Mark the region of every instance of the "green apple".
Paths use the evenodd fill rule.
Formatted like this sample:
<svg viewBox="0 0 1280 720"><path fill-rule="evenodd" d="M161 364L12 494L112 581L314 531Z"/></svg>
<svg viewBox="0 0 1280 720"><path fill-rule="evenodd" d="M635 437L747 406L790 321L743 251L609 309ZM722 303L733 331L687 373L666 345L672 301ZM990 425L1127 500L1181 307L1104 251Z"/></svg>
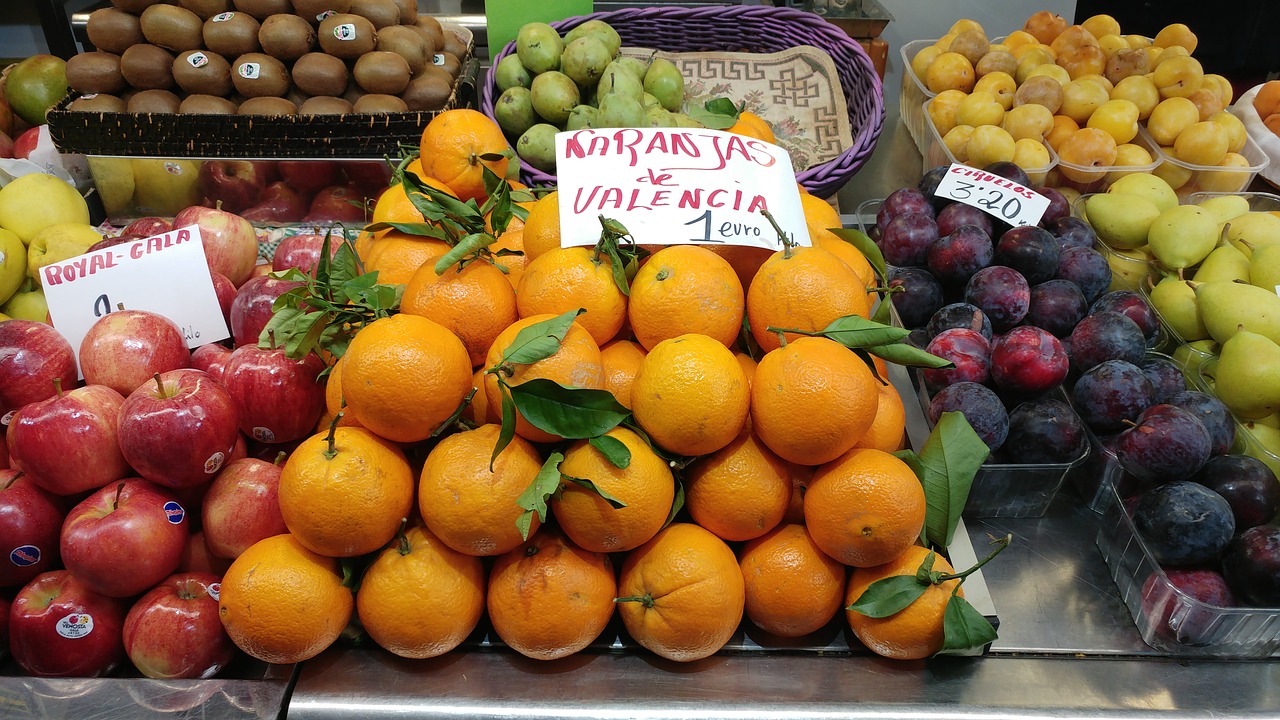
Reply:
<svg viewBox="0 0 1280 720"><path fill-rule="evenodd" d="M165 159L131 159L135 188L133 202L139 215L171 217L186 208L199 203L201 195L198 183L200 161Z"/></svg>
<svg viewBox="0 0 1280 720"><path fill-rule="evenodd" d="M48 317L48 308L42 289L37 287L26 290L21 290L9 299L4 305L0 305L0 311L14 319L22 319L40 322L46 322Z"/></svg>
<svg viewBox="0 0 1280 720"><path fill-rule="evenodd" d="M34 236L27 250L27 273L38 285L40 281L40 269L46 265L60 262L85 253L89 247L102 240L102 235L91 225L75 223L60 223L46 227Z"/></svg>
<svg viewBox="0 0 1280 720"><path fill-rule="evenodd" d="M41 173L31 173L17 178L0 189L0 226L16 234L28 246L37 232L50 225L58 223L74 223L89 224L90 218L86 201L74 187L54 176Z"/></svg>
<svg viewBox="0 0 1280 720"><path fill-rule="evenodd" d="M8 230L0 229L0 305L6 301L16 293L26 277L27 251L19 237Z"/></svg>

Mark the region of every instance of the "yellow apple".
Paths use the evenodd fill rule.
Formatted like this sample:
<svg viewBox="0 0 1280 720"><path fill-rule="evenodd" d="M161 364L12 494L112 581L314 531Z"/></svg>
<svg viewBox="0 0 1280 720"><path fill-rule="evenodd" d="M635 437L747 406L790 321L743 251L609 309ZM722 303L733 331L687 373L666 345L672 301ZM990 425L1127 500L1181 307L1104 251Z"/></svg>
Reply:
<svg viewBox="0 0 1280 720"><path fill-rule="evenodd" d="M0 226L12 232L20 238L25 245L29 245L36 234L47 226L59 223L89 223L89 213L86 201L73 186L54 176L41 173L33 173L16 178L0 189Z"/></svg>
<svg viewBox="0 0 1280 720"><path fill-rule="evenodd" d="M33 284L32 289L18 292L10 298L7 302L0 306L0 311L14 319L21 319L39 322L47 322L48 314L48 308L42 289Z"/></svg>
<svg viewBox="0 0 1280 720"><path fill-rule="evenodd" d="M40 284L40 269L46 265L59 262L85 253L89 247L102 240L102 235L91 225L79 223L58 223L44 228L34 236L27 250L27 275Z"/></svg>
<svg viewBox="0 0 1280 720"><path fill-rule="evenodd" d="M171 217L186 208L199 203L201 196L198 180L200 161L172 159L132 159L132 164L136 186L134 202L140 214L167 217Z"/></svg>
<svg viewBox="0 0 1280 720"><path fill-rule="evenodd" d="M0 304L5 302L16 293L26 277L27 255L27 249L17 235L7 230L0 229Z"/></svg>

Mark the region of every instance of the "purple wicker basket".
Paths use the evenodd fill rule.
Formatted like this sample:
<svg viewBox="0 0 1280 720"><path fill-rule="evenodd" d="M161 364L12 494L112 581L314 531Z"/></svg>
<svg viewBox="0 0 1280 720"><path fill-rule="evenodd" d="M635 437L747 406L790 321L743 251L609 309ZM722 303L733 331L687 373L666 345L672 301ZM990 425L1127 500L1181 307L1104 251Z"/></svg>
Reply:
<svg viewBox="0 0 1280 720"><path fill-rule="evenodd" d="M882 84L864 48L834 25L812 13L788 8L736 5L689 8L657 7L612 11L572 17L550 24L562 34L591 19L608 22L619 34L625 46L649 47L671 52L705 52L709 51L775 53L800 45L815 46L832 56L846 97L849 117L854 135L852 146L830 161L799 171L796 179L811 193L820 197L832 196L854 175L871 154L883 127L884 113ZM479 92L481 109L488 117L494 117L495 89L494 69L499 61L516 50L513 41L492 57L492 64ZM527 184L555 184L556 177L524 164L521 175Z"/></svg>

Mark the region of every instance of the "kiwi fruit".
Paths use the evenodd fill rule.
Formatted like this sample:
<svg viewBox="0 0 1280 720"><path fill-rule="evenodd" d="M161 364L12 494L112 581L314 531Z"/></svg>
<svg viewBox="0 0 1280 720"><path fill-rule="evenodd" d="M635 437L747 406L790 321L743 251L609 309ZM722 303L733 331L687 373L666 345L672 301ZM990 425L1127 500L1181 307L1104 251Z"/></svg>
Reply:
<svg viewBox="0 0 1280 720"><path fill-rule="evenodd" d="M203 24L202 33L205 47L226 57L236 57L246 53L260 51L258 36L260 25L257 19L243 12L232 12L215 16Z"/></svg>
<svg viewBox="0 0 1280 720"><path fill-rule="evenodd" d="M438 51L449 53L460 59L466 57L468 53L468 47L459 36L447 30L443 32L443 44L439 46Z"/></svg>
<svg viewBox="0 0 1280 720"><path fill-rule="evenodd" d="M145 11L148 7L166 2L166 0L111 0L112 5L120 10L137 15Z"/></svg>
<svg viewBox="0 0 1280 720"><path fill-rule="evenodd" d="M232 0L236 10L246 13L261 21L272 15L292 12L291 0Z"/></svg>
<svg viewBox="0 0 1280 720"><path fill-rule="evenodd" d="M324 53L308 53L297 60L292 67L292 78L297 87L311 96L340 96L348 87L349 74L345 63L339 59Z"/></svg>
<svg viewBox="0 0 1280 720"><path fill-rule="evenodd" d="M262 53L247 53L237 58L232 64L231 75L236 91L248 98L265 97L281 97L289 91L291 84L291 76L285 65L278 59Z"/></svg>
<svg viewBox="0 0 1280 720"><path fill-rule="evenodd" d="M114 94L123 90L128 86L120 72L120 56L101 51L80 53L66 61L66 77L68 85L71 89L84 94L101 93Z"/></svg>
<svg viewBox="0 0 1280 720"><path fill-rule="evenodd" d="M349 13L363 17L370 21L376 30L400 24L400 9L395 0L352 0Z"/></svg>
<svg viewBox="0 0 1280 720"><path fill-rule="evenodd" d="M400 13L399 23L402 25L412 25L416 23L418 12L418 5L417 0L395 0L396 5L399 7Z"/></svg>
<svg viewBox="0 0 1280 720"><path fill-rule="evenodd" d="M355 14L336 14L327 18L320 24L318 34L319 43L324 52L343 59L355 59L375 49L377 40L375 28L369 20Z"/></svg>
<svg viewBox="0 0 1280 720"><path fill-rule="evenodd" d="M203 43L202 30L203 22L199 16L185 8L168 5L154 5L141 14L140 23L142 33L149 43L176 52L201 48Z"/></svg>
<svg viewBox="0 0 1280 720"><path fill-rule="evenodd" d="M194 13L203 20L207 20L216 15L232 10L233 6L231 0L177 0L180 6Z"/></svg>
<svg viewBox="0 0 1280 720"><path fill-rule="evenodd" d="M404 100L393 95L381 94L365 94L354 103L354 112L361 114L375 114L401 112L407 111L407 105Z"/></svg>
<svg viewBox="0 0 1280 720"><path fill-rule="evenodd" d="M107 7L96 10L90 14L86 26L86 31L91 44L100 51L121 54L130 46L146 42L142 32L139 18L133 15L112 7Z"/></svg>
<svg viewBox="0 0 1280 720"><path fill-rule="evenodd" d="M237 112L238 104L224 97L202 94L192 94L182 100L178 112L182 114L230 115Z"/></svg>
<svg viewBox="0 0 1280 720"><path fill-rule="evenodd" d="M353 75L358 85L368 93L398 95L406 88L410 79L410 69L406 60L396 53L383 51L373 51L360 57L354 64Z"/></svg>
<svg viewBox="0 0 1280 720"><path fill-rule="evenodd" d="M127 105L121 98L108 94L93 94L80 97L68 104L67 110L81 112L111 112L122 113L126 111Z"/></svg>
<svg viewBox="0 0 1280 720"><path fill-rule="evenodd" d="M341 98L353 104L357 102L365 93L357 84L352 83L348 89L341 95Z"/></svg>
<svg viewBox="0 0 1280 720"><path fill-rule="evenodd" d="M354 109L352 103L338 97L324 96L314 96L302 103L298 110L298 114L305 115L332 115L353 113Z"/></svg>
<svg viewBox="0 0 1280 720"><path fill-rule="evenodd" d="M411 75L416 76L430 63L435 49L428 46L426 38L414 28L407 26L393 26L384 29L378 33L377 51L396 53L405 59L409 67Z"/></svg>
<svg viewBox="0 0 1280 720"><path fill-rule="evenodd" d="M262 22L258 35L258 40L263 52L283 61L293 61L310 52L315 45L316 34L311 24L301 17L289 14L272 15Z"/></svg>
<svg viewBox="0 0 1280 720"><path fill-rule="evenodd" d="M175 82L184 91L191 94L225 96L231 93L234 88L230 74L230 64L223 56L210 50L194 50L181 53L174 61L172 71Z"/></svg>
<svg viewBox="0 0 1280 720"><path fill-rule="evenodd" d="M317 26L324 18L325 14L348 13L352 0L292 0L293 12Z"/></svg>
<svg viewBox="0 0 1280 720"><path fill-rule="evenodd" d="M248 98L238 107L238 113L244 115L269 115L274 116L293 115L297 113L297 106L291 101L282 97L270 96L261 96Z"/></svg>
<svg viewBox="0 0 1280 720"><path fill-rule="evenodd" d="M120 71L125 80L134 88L141 90L166 90L173 86L172 67L174 56L165 49L149 44L139 44L128 48L121 56Z"/></svg>
<svg viewBox="0 0 1280 720"><path fill-rule="evenodd" d="M411 80L409 84L401 96L410 110L417 111L432 111L442 109L452 94L453 88L453 80L446 72L430 66L425 72Z"/></svg>
<svg viewBox="0 0 1280 720"><path fill-rule="evenodd" d="M444 69L453 78L457 78L461 71L461 62L457 56L452 53L446 52L437 52L435 57L440 59L440 62L434 64Z"/></svg>
<svg viewBox="0 0 1280 720"><path fill-rule="evenodd" d="M167 90L157 89L148 89L136 93L127 101L126 112L140 114L174 114L178 112L181 103L177 95Z"/></svg>
<svg viewBox="0 0 1280 720"><path fill-rule="evenodd" d="M415 26L421 28L427 35L431 41L431 45L437 53L442 49L445 41L445 34L440 22L430 15L419 15Z"/></svg>

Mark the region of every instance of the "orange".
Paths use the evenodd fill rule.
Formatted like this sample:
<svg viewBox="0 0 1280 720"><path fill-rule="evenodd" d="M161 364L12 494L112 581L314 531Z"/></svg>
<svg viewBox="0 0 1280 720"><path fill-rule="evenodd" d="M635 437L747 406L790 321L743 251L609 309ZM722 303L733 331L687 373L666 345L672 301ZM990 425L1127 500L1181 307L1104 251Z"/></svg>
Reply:
<svg viewBox="0 0 1280 720"><path fill-rule="evenodd" d="M487 196L483 180L483 168L487 167L499 177L505 177L508 164L506 155L499 160L482 160L481 155L509 153L510 148L501 130L495 122L476 110L466 109L446 110L434 117L424 129L420 143L420 156L426 174L444 183L462 201L474 199L480 202Z"/></svg>
<svg viewBox="0 0 1280 720"><path fill-rule="evenodd" d="M1262 84L1253 100L1253 105L1259 116L1265 118L1276 113L1280 113L1280 80L1272 80Z"/></svg>
<svg viewBox="0 0 1280 720"><path fill-rule="evenodd" d="M832 340L820 337L803 337L768 353L758 363L751 394L752 428L766 446L783 458L803 465L817 465L834 459L854 446L873 424L878 400L878 383L865 363L849 349Z"/></svg>
<svg viewBox="0 0 1280 720"><path fill-rule="evenodd" d="M742 619L745 601L743 576L732 550L721 540L708 531L694 524L676 523L665 528L650 541L627 556L622 569L619 584L618 611L628 632L639 644L665 659L683 662L705 658L715 653L729 641Z"/></svg>
<svg viewBox="0 0 1280 720"><path fill-rule="evenodd" d="M326 405L326 412L330 419L344 409L344 401L341 386L341 375L343 363L343 359L339 358L332 367L326 381L325 395ZM339 421L339 426L359 426L359 422L354 418L354 413L347 411ZM317 427L327 431L328 423Z"/></svg>
<svg viewBox="0 0 1280 720"><path fill-rule="evenodd" d="M806 524L816 544L826 553L840 562L857 567L867 567L888 562L915 543L923 526L925 515L925 497L921 483L905 463L892 455L879 450L856 448L835 461L818 468L804 495L804 510Z"/></svg>
<svg viewBox="0 0 1280 720"><path fill-rule="evenodd" d="M921 596L899 612L884 618L871 618L853 610L847 610L846 615L852 631L864 645L877 654L890 658L907 660L927 658L939 651L944 643L943 624L945 608L959 580L948 580L939 585L930 585ZM854 603L873 582L890 577L906 575L914 576L930 551L912 544L897 556L881 565L855 569L850 577L845 600L846 607ZM955 572L945 558L937 555L932 570L949 574ZM957 594L963 596L962 588Z"/></svg>
<svg viewBox="0 0 1280 720"><path fill-rule="evenodd" d="M1280 136L1280 111L1267 116L1263 119L1264 126L1270 130L1275 135Z"/></svg>
<svg viewBox="0 0 1280 720"><path fill-rule="evenodd" d="M857 274L864 287L873 287L876 283L874 270L867 259L856 247L827 230L820 230L811 234L814 245L837 256Z"/></svg>
<svg viewBox="0 0 1280 720"><path fill-rule="evenodd" d="M401 303L400 312L423 317L440 324L460 339L466 349L471 367L481 364L492 342L502 331L517 319L516 297L504 273L487 260L479 259L468 262L461 270L456 263L450 266L441 274L436 273L434 262L426 263L414 273L408 282Z"/></svg>
<svg viewBox="0 0 1280 720"><path fill-rule="evenodd" d="M740 565L745 581L746 615L754 623L767 632L784 637L799 637L819 630L834 618L840 608L845 588L845 567L825 554L813 543L804 525L786 523L745 544L741 554Z"/></svg>
<svg viewBox="0 0 1280 720"><path fill-rule="evenodd" d="M735 438L746 422L751 396L745 373L732 352L717 340L704 335L688 334L660 342L652 348L641 363L633 382L631 407L635 420L654 442L670 452L682 455L703 455L723 448Z"/></svg>
<svg viewBox="0 0 1280 720"><path fill-rule="evenodd" d="M800 193L801 204L806 223L811 233L816 229L826 229L844 227L838 211L827 201L805 191Z"/></svg>
<svg viewBox="0 0 1280 720"><path fill-rule="evenodd" d="M426 219L411 201L403 182L391 185L381 193L375 203L369 224L386 222L403 223L422 223ZM452 194L451 190L443 183L431 177L424 175L419 161L415 160L405 169L417 175L423 183L435 189Z"/></svg>
<svg viewBox="0 0 1280 720"><path fill-rule="evenodd" d="M361 260L362 263L366 261L370 250L375 242L391 230L383 230L373 233L367 231L361 230L358 234L356 239L353 243L353 249Z"/></svg>
<svg viewBox="0 0 1280 720"><path fill-rule="evenodd" d="M556 248L544 253L527 265L516 292L516 304L521 317L542 314L558 315L571 310L582 309L586 311L575 319L599 345L603 345L617 335L626 317L627 299L615 281L608 257L587 247Z"/></svg>
<svg viewBox="0 0 1280 720"><path fill-rule="evenodd" d="M415 272L425 264L432 263L438 258L449 251L450 246L443 241L408 235L392 230L386 230L381 232L369 247L364 259L365 272L378 272L378 282L382 284L407 284Z"/></svg>
<svg viewBox="0 0 1280 720"><path fill-rule="evenodd" d="M749 430L744 430L728 445L692 465L687 474L685 503L694 521L726 541L742 541L760 537L771 530L781 522L789 504L792 485L789 464L764 447Z"/></svg>
<svg viewBox="0 0 1280 720"><path fill-rule="evenodd" d="M780 346L778 335L766 329L772 327L813 331L821 331L838 318L851 315L869 317L870 305L865 290L866 286L857 273L835 254L817 247L798 247L790 250L789 257L784 250L776 252L760 267L747 292L746 303L751 334L766 353ZM786 336L789 341L799 337L792 332Z"/></svg>
<svg viewBox="0 0 1280 720"><path fill-rule="evenodd" d="M564 386L594 389L602 389L603 383L600 350L590 334L575 321L566 334L558 351L549 357L531 364L510 366L510 375L502 373L507 384L514 386L526 381L539 378L552 380ZM512 345L518 333L526 327L553 318L553 315L535 315L517 321L501 332L492 344L483 365L487 370L501 365L504 352ZM516 433L533 442L551 442L561 439L531 425L523 416L517 413ZM501 398L497 375L487 374L485 378L489 417L501 419Z"/></svg>
<svg viewBox="0 0 1280 720"><path fill-rule="evenodd" d="M314 552L333 557L351 557L375 551L389 542L412 507L414 483L411 471L403 453L398 448L363 428L341 427L335 429L332 447L326 433L318 433L303 441L290 455L283 468L279 483L280 510L286 525L299 542Z"/></svg>
<svg viewBox="0 0 1280 720"><path fill-rule="evenodd" d="M608 555L578 548L557 532L544 531L522 545L495 559L486 596L489 617L498 636L509 646L526 657L543 660L565 657L584 649L600 635L613 615L616 584L613 567Z"/></svg>
<svg viewBox="0 0 1280 720"><path fill-rule="evenodd" d="M381 552L364 573L356 598L358 616L364 629L379 646L398 656L417 659L439 656L455 648L469 636L483 614L485 578L481 559L452 550L424 527L406 528L403 538Z"/></svg>
<svg viewBox="0 0 1280 720"><path fill-rule="evenodd" d="M538 474L543 463L534 446L516 436L494 461L490 471L490 460L499 436L500 425L487 424L473 430L460 432L445 437L428 453L421 475L418 500L419 508L427 527L448 546L459 552L479 556L498 555L517 547L524 541L515 522L524 511L515 502ZM535 514L530 529L530 535L537 530L540 522Z"/></svg>
<svg viewBox="0 0 1280 720"><path fill-rule="evenodd" d="M813 467L790 463L789 467L791 471L791 491L787 510L784 516L783 522L791 524L801 524L805 523L804 514L804 496L815 472Z"/></svg>
<svg viewBox="0 0 1280 720"><path fill-rule="evenodd" d="M712 245L707 248L727 261L733 269L742 287L747 288L761 265L769 258L773 250L765 248L731 245Z"/></svg>
<svg viewBox="0 0 1280 720"><path fill-rule="evenodd" d="M251 656L266 663L293 664L315 657L334 642L349 622L354 602L350 590L342 585L342 573L337 560L319 555L307 549L288 533L263 539L253 544L233 562L222 578L219 602L219 615L228 634L237 646Z"/></svg>
<svg viewBox="0 0 1280 720"><path fill-rule="evenodd" d="M497 238L496 242L489 246L489 250L493 255L492 262L501 269L506 269L506 277L513 290L517 288L527 265L527 261L523 254L523 228L510 228ZM497 255L500 250L514 251L520 254L513 254Z"/></svg>
<svg viewBox="0 0 1280 720"><path fill-rule="evenodd" d="M471 363L463 342L442 326L428 319L404 313L376 320L357 332L346 351L341 386L349 408L361 425L387 439L398 442L415 442L425 439L454 413L471 389Z"/></svg>
<svg viewBox="0 0 1280 720"><path fill-rule="evenodd" d="M757 366L757 362L748 355L741 352L735 352L735 357L738 361L746 377L748 390L750 391Z"/></svg>
<svg viewBox="0 0 1280 720"><path fill-rule="evenodd" d="M728 347L734 344L741 330L744 302L742 285L730 264L710 250L696 245L678 245L665 248L652 255L640 268L632 282L627 315L633 332L639 344L650 350L661 341L691 333L710 336Z"/></svg>
<svg viewBox="0 0 1280 720"><path fill-rule="evenodd" d="M627 340L615 340L601 347L601 355L603 371L603 387L611 392L619 404L629 409L631 405L631 390L634 378L646 353L644 349L635 342Z"/></svg>
<svg viewBox="0 0 1280 720"><path fill-rule="evenodd" d="M624 444L631 453L630 463L625 469L616 467L586 441L577 441L565 451L559 470L565 476L591 481L600 490L626 505L616 509L599 495L567 479L562 479L560 493L551 501L551 508L560 526L573 542L587 550L595 552L610 552L631 550L650 540L666 522L674 499L675 487L670 467L637 433L618 426L605 434Z"/></svg>
<svg viewBox="0 0 1280 720"><path fill-rule="evenodd" d="M472 377L472 385L476 392L461 417L477 426L489 423L487 398L485 397L484 368L477 368ZM496 423L501 418L493 418Z"/></svg>
<svg viewBox="0 0 1280 720"><path fill-rule="evenodd" d="M776 143L776 138L770 126L759 116L749 111L742 111L737 120L727 131L771 143Z"/></svg>
<svg viewBox="0 0 1280 720"><path fill-rule="evenodd" d="M560 221L558 192L553 191L538 200L532 207L523 227L524 248L526 265L547 251L560 247Z"/></svg>
<svg viewBox="0 0 1280 720"><path fill-rule="evenodd" d="M902 448L905 429L905 409L900 395L892 384L881 384L877 382L878 388L875 418L871 426L858 442L856 447L871 448L893 453Z"/></svg>

